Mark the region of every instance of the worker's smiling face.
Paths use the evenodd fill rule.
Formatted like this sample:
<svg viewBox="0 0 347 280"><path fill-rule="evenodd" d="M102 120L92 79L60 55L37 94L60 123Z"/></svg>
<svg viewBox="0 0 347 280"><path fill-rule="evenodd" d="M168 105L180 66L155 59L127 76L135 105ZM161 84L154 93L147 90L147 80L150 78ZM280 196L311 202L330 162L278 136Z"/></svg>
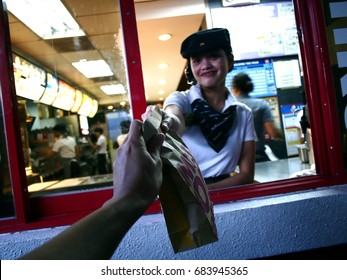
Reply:
<svg viewBox="0 0 347 280"><path fill-rule="evenodd" d="M232 61L228 57L223 49L214 49L195 54L191 56L190 61L191 68L194 76L196 80L201 86L206 87L213 87L217 85L225 83L225 78L231 66Z"/></svg>

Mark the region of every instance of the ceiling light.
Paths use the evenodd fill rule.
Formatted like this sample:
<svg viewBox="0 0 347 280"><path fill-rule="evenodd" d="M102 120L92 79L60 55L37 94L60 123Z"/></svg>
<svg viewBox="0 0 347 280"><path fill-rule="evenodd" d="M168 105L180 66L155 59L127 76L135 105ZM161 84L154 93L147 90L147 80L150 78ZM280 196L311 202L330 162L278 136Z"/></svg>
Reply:
<svg viewBox="0 0 347 280"><path fill-rule="evenodd" d="M124 94L127 92L122 84L113 84L111 85L105 85L100 87L103 92L108 95L117 95Z"/></svg>
<svg viewBox="0 0 347 280"><path fill-rule="evenodd" d="M112 110L114 107L111 105L107 106L108 111L109 110Z"/></svg>
<svg viewBox="0 0 347 280"><path fill-rule="evenodd" d="M44 39L51 39L71 37L84 36L85 34L74 19L69 12L61 2L60 0L38 0L34 1L22 0L5 0L6 4L9 11L39 36Z"/></svg>
<svg viewBox="0 0 347 280"><path fill-rule="evenodd" d="M168 68L168 64L164 63L162 63L158 65L158 68L163 70Z"/></svg>
<svg viewBox="0 0 347 280"><path fill-rule="evenodd" d="M158 94L161 95L165 94L165 90L160 90L159 89Z"/></svg>
<svg viewBox="0 0 347 280"><path fill-rule="evenodd" d="M114 75L111 69L107 63L103 60L94 60L90 61L84 60L79 60L81 61L72 63L73 66L85 76L88 78L93 78L110 76Z"/></svg>
<svg viewBox="0 0 347 280"><path fill-rule="evenodd" d="M163 79L159 81L160 86L161 85L165 85L167 83L165 79L164 81Z"/></svg>
<svg viewBox="0 0 347 280"><path fill-rule="evenodd" d="M162 34L159 36L158 37L159 40L162 41L166 41L172 38L172 35L167 33L166 34Z"/></svg>

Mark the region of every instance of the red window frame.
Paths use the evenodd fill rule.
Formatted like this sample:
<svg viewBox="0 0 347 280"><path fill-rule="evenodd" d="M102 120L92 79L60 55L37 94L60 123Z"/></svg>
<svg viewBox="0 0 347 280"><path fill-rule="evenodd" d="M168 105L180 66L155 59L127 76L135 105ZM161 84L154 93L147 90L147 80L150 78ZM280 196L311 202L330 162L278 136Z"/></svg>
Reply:
<svg viewBox="0 0 347 280"><path fill-rule="evenodd" d="M300 40L300 49L303 54L303 63L305 82L305 88L310 112L316 112L310 115L316 164L319 175L257 184L210 192L211 198L215 204L250 198L291 192L341 184L347 182L347 175L343 165L341 138L339 132L334 91L328 53L328 47L321 4L314 0L301 1L293 0L298 28L304 36L304 44ZM9 36L7 32L8 24L6 13L2 12L0 16L0 63L7 66L0 75L2 94L2 101L8 149L11 155L9 159L16 212L16 217L0 221L0 232L10 232L71 224L101 206L106 200L112 196L112 188L80 193L65 193L43 197L29 198L27 190L23 156L18 147L21 147L20 134L17 119L17 102L14 89L12 62ZM119 0L126 58L128 67L129 84L131 95L131 103L135 120L139 119L146 106L136 21L134 3L128 0ZM160 204L158 200L147 210L148 214L160 211Z"/></svg>

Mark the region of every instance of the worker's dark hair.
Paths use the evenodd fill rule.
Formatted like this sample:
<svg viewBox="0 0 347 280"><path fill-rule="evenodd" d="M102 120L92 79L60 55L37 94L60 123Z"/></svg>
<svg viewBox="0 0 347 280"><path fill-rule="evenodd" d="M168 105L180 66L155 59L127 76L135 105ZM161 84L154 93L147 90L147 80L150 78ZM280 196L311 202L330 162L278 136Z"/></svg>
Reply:
<svg viewBox="0 0 347 280"><path fill-rule="evenodd" d="M254 85L251 78L246 73L242 72L241 72L237 74L236 74L232 80L232 87L240 90L242 94L247 95L254 90Z"/></svg>
<svg viewBox="0 0 347 280"><path fill-rule="evenodd" d="M59 132L63 134L67 132L66 126L63 124L58 124L53 127L53 131L55 131Z"/></svg>

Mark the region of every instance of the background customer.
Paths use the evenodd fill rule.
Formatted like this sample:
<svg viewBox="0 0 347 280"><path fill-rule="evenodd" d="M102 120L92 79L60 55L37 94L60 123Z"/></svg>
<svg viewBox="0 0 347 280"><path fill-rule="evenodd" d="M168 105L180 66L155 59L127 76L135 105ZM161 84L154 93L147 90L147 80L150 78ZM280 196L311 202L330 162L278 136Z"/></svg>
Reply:
<svg viewBox="0 0 347 280"><path fill-rule="evenodd" d="M241 72L234 76L232 83L232 90L234 94L240 102L244 103L251 108L253 115L254 125L258 140L256 143L256 162L266 161L270 160L269 153L272 153L270 147L265 145L265 132L268 134L271 140L277 140L282 138L282 134L280 130L275 126L274 122L274 118L272 114L271 109L267 101L262 99L252 98L249 94L254 90L254 85L251 79L247 73Z"/></svg>

